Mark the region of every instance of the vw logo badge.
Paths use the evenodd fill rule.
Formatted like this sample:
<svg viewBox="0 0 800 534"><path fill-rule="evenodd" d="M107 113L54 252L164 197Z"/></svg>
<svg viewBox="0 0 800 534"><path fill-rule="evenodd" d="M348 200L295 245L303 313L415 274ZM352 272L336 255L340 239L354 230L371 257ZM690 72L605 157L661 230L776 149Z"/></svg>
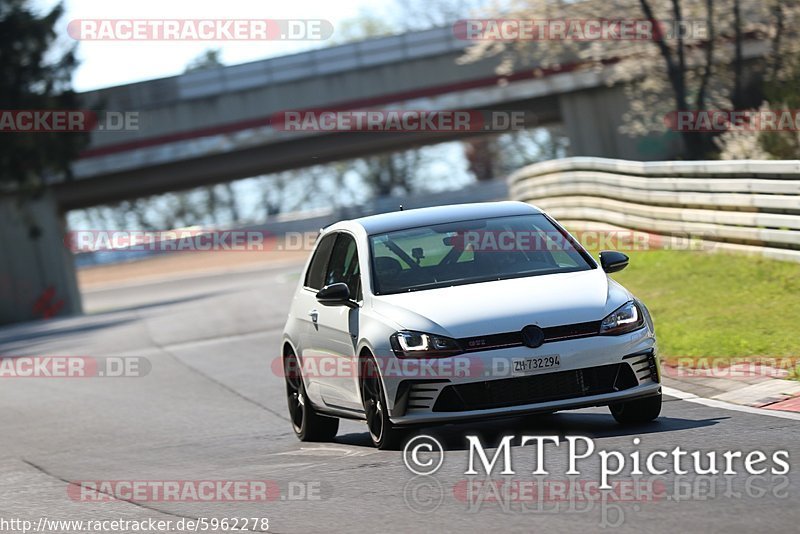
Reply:
<svg viewBox="0 0 800 534"><path fill-rule="evenodd" d="M522 330L523 343L530 348L536 348L541 346L544 341L544 333L542 329L535 325L527 325Z"/></svg>

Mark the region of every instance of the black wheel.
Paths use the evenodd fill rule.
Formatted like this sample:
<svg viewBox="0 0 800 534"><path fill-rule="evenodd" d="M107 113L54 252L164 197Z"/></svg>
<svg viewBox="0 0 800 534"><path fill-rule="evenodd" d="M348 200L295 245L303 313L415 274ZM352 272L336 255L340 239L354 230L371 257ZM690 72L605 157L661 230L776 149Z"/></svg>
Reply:
<svg viewBox="0 0 800 534"><path fill-rule="evenodd" d="M372 356L364 356L361 361L361 393L370 437L375 447L382 450L397 448L400 444L402 433L393 425L389 419L386 401L377 365Z"/></svg>
<svg viewBox="0 0 800 534"><path fill-rule="evenodd" d="M287 399L290 418L295 435L302 441L332 441L338 431L339 419L320 415L315 411L306 394L304 384L297 359L293 352L289 352L284 358L284 365Z"/></svg>
<svg viewBox="0 0 800 534"><path fill-rule="evenodd" d="M662 395L659 393L658 395L611 405L609 407L612 414L618 423L625 424L640 424L649 422L657 418L660 414L662 402Z"/></svg>

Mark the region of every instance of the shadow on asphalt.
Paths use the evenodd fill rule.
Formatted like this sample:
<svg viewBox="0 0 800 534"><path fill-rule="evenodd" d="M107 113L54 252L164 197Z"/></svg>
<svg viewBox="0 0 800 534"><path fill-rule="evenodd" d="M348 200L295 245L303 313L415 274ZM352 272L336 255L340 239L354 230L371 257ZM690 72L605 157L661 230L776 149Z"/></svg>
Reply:
<svg viewBox="0 0 800 534"><path fill-rule="evenodd" d="M64 325L65 322L72 323L72 318L68 318L64 321L59 320L24 323L9 326L9 332L6 336L0 331L0 354L15 350L15 344L19 345L20 349L30 349L37 340L42 341L54 336L71 336L84 334L94 331L113 327L133 322L136 318L97 320L89 323L71 324Z"/></svg>
<svg viewBox="0 0 800 534"><path fill-rule="evenodd" d="M127 318L107 318L102 316L112 314L130 312L196 301L217 295L222 292L208 292L202 294L189 296L181 298L165 299L160 301L122 307L105 309L85 314L79 324L75 324L75 316L62 319L44 320L9 325L7 335L0 329L0 356L18 351L29 353L31 348L55 336L68 337L119 326L139 320L135 317Z"/></svg>
<svg viewBox="0 0 800 534"><path fill-rule="evenodd" d="M204 299L224 293L221 291L216 291L179 298L161 300L159 301L121 307L111 307L91 312L89 315L95 316L107 313L113 313L137 311L159 307L196 301Z"/></svg>
<svg viewBox="0 0 800 534"><path fill-rule="evenodd" d="M520 446L521 435L532 435L585 436L593 439L650 434L701 428L715 425L726 417L697 420L663 416L652 422L640 425L623 426L616 423L610 414L598 413L564 413L508 418L490 421L455 424L433 427L419 427L407 430L404 442L415 435L428 434L439 440L445 450L468 450L467 435L477 435L485 446L497 446L503 437L512 434L516 436L512 442L512 446ZM355 446L372 447L368 432L344 434L336 437L335 442Z"/></svg>

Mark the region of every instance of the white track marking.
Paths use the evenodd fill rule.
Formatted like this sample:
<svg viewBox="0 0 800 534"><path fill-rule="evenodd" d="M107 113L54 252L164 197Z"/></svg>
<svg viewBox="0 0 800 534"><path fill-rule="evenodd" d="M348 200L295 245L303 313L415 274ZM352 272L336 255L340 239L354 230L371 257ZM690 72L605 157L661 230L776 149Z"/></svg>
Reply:
<svg viewBox="0 0 800 534"><path fill-rule="evenodd" d="M800 413L772 410L733 404L723 401L705 398L666 386L662 386L663 393L668 396L675 397L682 400L711 407L736 411L758 415L762 415L793 420L800 421Z"/></svg>

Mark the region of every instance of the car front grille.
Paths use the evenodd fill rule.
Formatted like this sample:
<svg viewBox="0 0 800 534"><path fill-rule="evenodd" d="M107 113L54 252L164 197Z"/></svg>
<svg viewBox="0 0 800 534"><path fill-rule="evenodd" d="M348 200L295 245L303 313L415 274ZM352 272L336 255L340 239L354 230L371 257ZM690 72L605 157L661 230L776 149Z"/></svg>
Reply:
<svg viewBox="0 0 800 534"><path fill-rule="evenodd" d="M609 365L521 377L447 386L442 391L433 407L433 412L450 412L489 409L576 398L620 391L638 385L638 381L629 363L618 363Z"/></svg>
<svg viewBox="0 0 800 534"><path fill-rule="evenodd" d="M521 331L516 331L464 338L456 340L465 352L472 352L524 345L523 335ZM599 335L601 321L586 322L542 328L544 336L544 343L581 338Z"/></svg>

